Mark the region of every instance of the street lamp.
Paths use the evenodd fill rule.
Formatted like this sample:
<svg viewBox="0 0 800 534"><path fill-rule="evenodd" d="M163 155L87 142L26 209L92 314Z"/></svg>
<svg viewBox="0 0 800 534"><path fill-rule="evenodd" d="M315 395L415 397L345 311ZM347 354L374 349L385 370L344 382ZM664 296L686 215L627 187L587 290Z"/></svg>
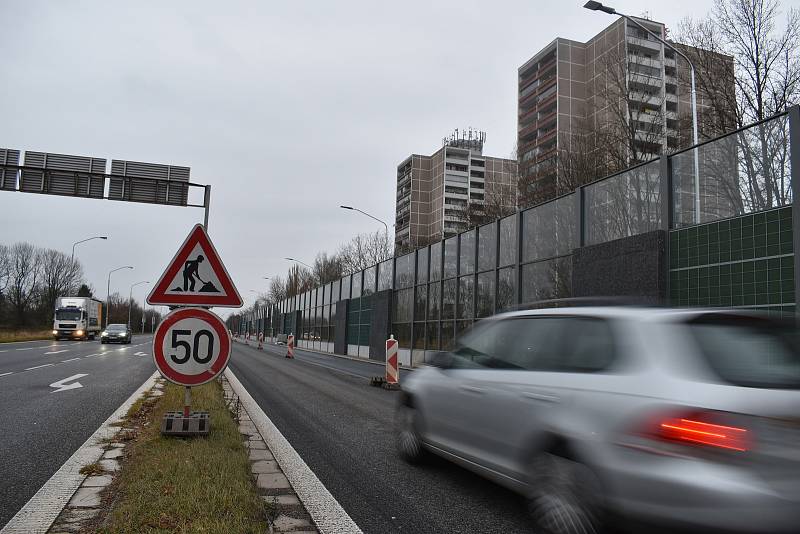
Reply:
<svg viewBox="0 0 800 534"><path fill-rule="evenodd" d="M110 281L112 273L122 269L135 269L131 266L124 266L111 270L108 274L107 292L106 309L106 322L105 326L107 327L109 322L110 310Z"/></svg>
<svg viewBox="0 0 800 534"><path fill-rule="evenodd" d="M306 263L296 259L288 257L285 257L284 259L298 263L307 267L313 270L313 267L310 265Z"/></svg>
<svg viewBox="0 0 800 534"><path fill-rule="evenodd" d="M71 260L74 261L74 257L75 247L77 245L91 240L98 239L106 240L109 238L106 236L94 236L74 243L72 246L72 251Z"/></svg>
<svg viewBox="0 0 800 534"><path fill-rule="evenodd" d="M387 223L380 219L372 215L352 206L340 205L340 208L348 210L356 211L365 215L379 222L384 225L386 234L388 235L388 227Z"/></svg>
<svg viewBox="0 0 800 534"><path fill-rule="evenodd" d="M132 300L132 289L137 286L143 284L148 284L151 282L147 281L141 281L136 283L135 283L130 286L129 299L129 308L128 327L131 328L131 320Z"/></svg>
<svg viewBox="0 0 800 534"><path fill-rule="evenodd" d="M637 21L627 15L621 13L612 8L594 0L589 0L584 4L584 8L595 11L601 11L613 15L615 14L620 16L634 24L674 51L685 60L690 65L691 81L691 100L693 129L694 161L695 181L694 185L695 193L695 223L700 223L700 199L699 176L699 165L696 148L698 144L698 129L695 78L695 68L692 62L685 54Z"/></svg>

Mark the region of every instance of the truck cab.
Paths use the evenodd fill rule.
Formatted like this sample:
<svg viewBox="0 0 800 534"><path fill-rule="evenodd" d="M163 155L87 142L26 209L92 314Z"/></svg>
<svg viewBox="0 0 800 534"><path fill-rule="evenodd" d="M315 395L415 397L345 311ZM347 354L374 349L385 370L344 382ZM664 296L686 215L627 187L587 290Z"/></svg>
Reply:
<svg viewBox="0 0 800 534"><path fill-rule="evenodd" d="M61 297L57 299L52 333L55 341L63 338L72 339L94 339L100 329L101 322L100 317L101 303L91 298L81 297Z"/></svg>

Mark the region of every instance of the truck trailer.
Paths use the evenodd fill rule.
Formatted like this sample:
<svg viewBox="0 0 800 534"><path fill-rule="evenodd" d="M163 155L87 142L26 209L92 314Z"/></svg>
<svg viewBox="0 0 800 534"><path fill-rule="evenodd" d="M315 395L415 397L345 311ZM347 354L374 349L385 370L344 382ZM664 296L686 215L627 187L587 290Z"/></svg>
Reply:
<svg viewBox="0 0 800 534"><path fill-rule="evenodd" d="M94 339L102 329L102 301L87 297L58 297L56 301L52 335L56 341L63 338L70 339Z"/></svg>

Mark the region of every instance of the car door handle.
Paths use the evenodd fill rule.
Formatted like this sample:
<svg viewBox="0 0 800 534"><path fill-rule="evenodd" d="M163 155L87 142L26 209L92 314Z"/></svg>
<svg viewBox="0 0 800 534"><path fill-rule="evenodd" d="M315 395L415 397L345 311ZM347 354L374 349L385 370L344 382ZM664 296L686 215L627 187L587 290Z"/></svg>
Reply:
<svg viewBox="0 0 800 534"><path fill-rule="evenodd" d="M477 394L481 394L485 393L485 390L481 388L474 386L467 385L463 385L462 384L461 389L468 392Z"/></svg>
<svg viewBox="0 0 800 534"><path fill-rule="evenodd" d="M553 394L530 392L523 392L522 396L527 399L539 401L548 402L554 403L559 402L559 397Z"/></svg>

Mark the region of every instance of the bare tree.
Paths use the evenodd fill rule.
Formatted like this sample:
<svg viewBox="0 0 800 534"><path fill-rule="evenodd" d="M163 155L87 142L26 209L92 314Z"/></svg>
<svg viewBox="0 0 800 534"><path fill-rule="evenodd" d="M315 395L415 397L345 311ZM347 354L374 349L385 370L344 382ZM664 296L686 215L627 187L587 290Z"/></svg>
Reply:
<svg viewBox="0 0 800 534"><path fill-rule="evenodd" d="M367 234L360 234L341 246L336 255L339 259L341 263L343 273L351 273L359 271L393 257L393 244L387 232L377 231L375 233Z"/></svg>
<svg viewBox="0 0 800 534"><path fill-rule="evenodd" d="M287 298L287 293L286 284L284 280L280 276L276 276L270 280L270 286L268 290L268 294L270 301L277 303Z"/></svg>
<svg viewBox="0 0 800 534"><path fill-rule="evenodd" d="M28 243L17 243L10 248L10 262L9 281L7 290L8 300L13 309L16 326L25 326L29 321L28 315L35 303L40 280L41 268L39 254L34 246Z"/></svg>
<svg viewBox="0 0 800 534"><path fill-rule="evenodd" d="M40 277L40 289L39 294L42 313L49 314L54 308L56 299L61 296L66 296L74 293L82 276L82 268L79 262L72 259L63 252L52 249L39 251Z"/></svg>
<svg viewBox="0 0 800 534"><path fill-rule="evenodd" d="M329 255L325 252L320 252L316 257L313 266L313 274L322 286L323 285L335 281L341 278L343 274L341 261L337 255Z"/></svg>
<svg viewBox="0 0 800 534"><path fill-rule="evenodd" d="M10 278L11 258L11 252L8 246L0 244L0 295L3 295L9 283Z"/></svg>
<svg viewBox="0 0 800 534"><path fill-rule="evenodd" d="M716 0L709 15L701 20L684 19L679 27L678 40L690 46L686 51L696 68L696 84L707 112L701 115L701 123L710 122L714 127L712 133L737 129L768 118L800 100L800 12L793 7L788 10L784 26L780 27L780 3L776 0ZM717 143L714 150L705 150L701 164L705 166L701 175L710 175L706 181L727 196L728 209L735 214L789 204L791 200L788 149L788 123L784 118L759 124ZM718 60L720 54L731 58L735 77L734 84L718 83L725 63Z"/></svg>
<svg viewBox="0 0 800 534"><path fill-rule="evenodd" d="M515 212L517 208L518 192L516 185L497 184L491 187L487 186L482 198L472 198L463 205L455 208L450 208L459 222L467 229L473 228L493 221L502 218Z"/></svg>
<svg viewBox="0 0 800 534"><path fill-rule="evenodd" d="M316 278L312 272L308 269L299 265L295 264L289 270L287 274L286 289L286 294L288 298L302 293L316 286Z"/></svg>

